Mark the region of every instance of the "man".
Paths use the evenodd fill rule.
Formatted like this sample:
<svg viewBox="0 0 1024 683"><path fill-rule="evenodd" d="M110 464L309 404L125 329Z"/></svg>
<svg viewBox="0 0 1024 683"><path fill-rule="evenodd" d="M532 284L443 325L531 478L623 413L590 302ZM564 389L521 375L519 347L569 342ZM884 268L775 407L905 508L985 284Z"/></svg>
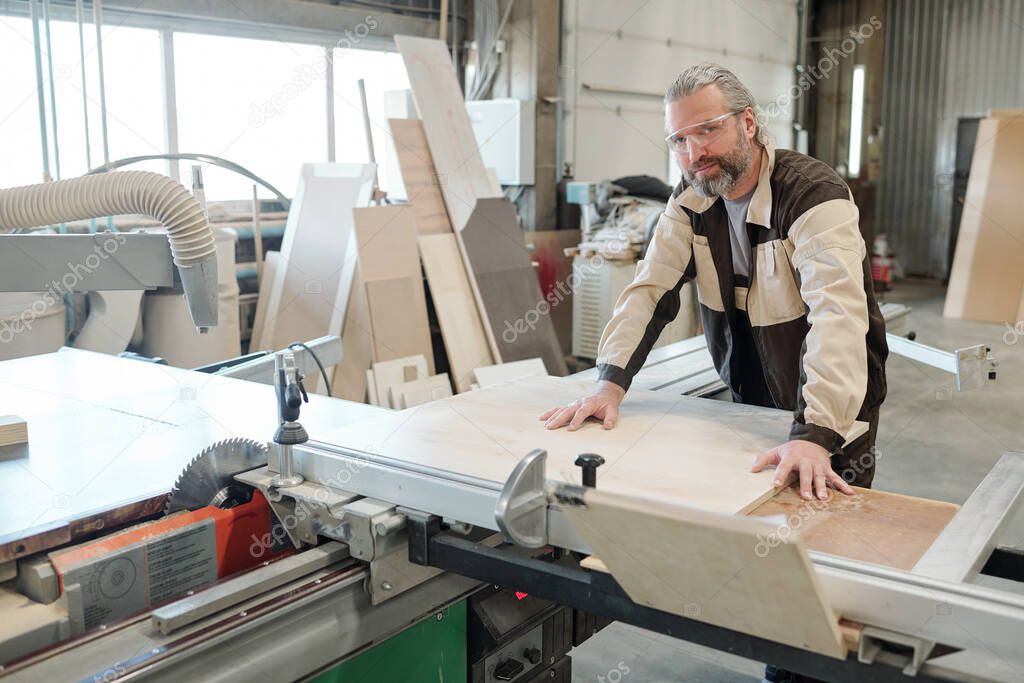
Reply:
<svg viewBox="0 0 1024 683"><path fill-rule="evenodd" d="M754 459L753 472L775 465L774 485L783 487L791 475L798 476L802 497L827 499L829 487L852 494L849 484L869 487L874 473L874 445L880 407L886 392L884 368L887 350L883 320L873 294L866 248L858 227L858 211L843 180L824 163L792 151L774 149L755 111L755 99L734 74L719 65L704 63L689 68L678 77L666 94L667 140L684 176L660 219L645 258L638 263L635 279L622 293L600 343L598 387L591 395L543 414L547 429L578 429L589 416L602 420L606 429L614 428L622 399L663 328L678 314L680 287L695 279L703 329L717 370L737 402L793 410L794 418L787 441ZM844 447L846 436L856 419L869 423L869 432ZM801 680L769 667L768 681Z"/></svg>

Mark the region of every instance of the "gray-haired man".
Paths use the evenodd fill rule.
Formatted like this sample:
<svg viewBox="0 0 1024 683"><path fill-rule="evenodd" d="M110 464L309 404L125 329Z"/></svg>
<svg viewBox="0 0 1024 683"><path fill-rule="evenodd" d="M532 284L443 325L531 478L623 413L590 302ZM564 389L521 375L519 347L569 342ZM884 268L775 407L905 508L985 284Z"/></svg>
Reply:
<svg viewBox="0 0 1024 683"><path fill-rule="evenodd" d="M886 392L884 365L887 354L884 323L873 294L865 244L858 229L858 210L844 181L825 163L789 150L775 150L756 114L754 97L733 73L715 64L700 64L683 71L666 94L667 139L684 177L662 215L645 258L639 263L634 281L623 292L602 337L598 362L600 380L595 393L541 415L548 429L578 429L589 416L602 420L606 429L614 428L621 400L664 327L679 313L679 289L687 281L695 280L704 331L716 368L737 402L793 410L795 419L785 442L754 460L753 472L775 465L775 485L783 486L791 474L798 475L803 498L828 498L828 486L852 494L849 484L869 486L874 474L874 446L879 409ZM869 432L844 448L845 436L856 419L870 423ZM768 666L766 680L782 682L808 680Z"/></svg>

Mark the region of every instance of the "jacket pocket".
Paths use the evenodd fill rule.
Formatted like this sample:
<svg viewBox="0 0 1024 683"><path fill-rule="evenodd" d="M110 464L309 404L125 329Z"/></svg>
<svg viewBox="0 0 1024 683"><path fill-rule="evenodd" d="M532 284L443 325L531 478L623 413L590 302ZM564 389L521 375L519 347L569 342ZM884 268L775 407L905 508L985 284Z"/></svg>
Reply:
<svg viewBox="0 0 1024 683"><path fill-rule="evenodd" d="M700 235L693 235L693 255L696 274L695 278L699 302L710 309L721 312L725 310L717 272L706 236Z"/></svg>
<svg viewBox="0 0 1024 683"><path fill-rule="evenodd" d="M786 246L783 240L773 240L768 242L756 245L754 256L755 260L755 283L748 301L748 312L754 325L761 326L787 322L803 315L806 309Z"/></svg>

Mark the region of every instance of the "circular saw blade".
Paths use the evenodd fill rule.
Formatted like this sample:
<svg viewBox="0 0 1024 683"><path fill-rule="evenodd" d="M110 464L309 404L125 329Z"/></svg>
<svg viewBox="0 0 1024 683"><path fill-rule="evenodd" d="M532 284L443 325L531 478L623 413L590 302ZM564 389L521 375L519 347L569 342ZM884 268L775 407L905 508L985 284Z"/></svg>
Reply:
<svg viewBox="0 0 1024 683"><path fill-rule="evenodd" d="M250 488L234 480L236 474L267 465L267 449L265 445L253 440L241 438L232 438L215 443L206 448L193 458L178 477L165 503L165 514L186 510L194 510L211 505L222 508L230 508L250 500L252 492Z"/></svg>

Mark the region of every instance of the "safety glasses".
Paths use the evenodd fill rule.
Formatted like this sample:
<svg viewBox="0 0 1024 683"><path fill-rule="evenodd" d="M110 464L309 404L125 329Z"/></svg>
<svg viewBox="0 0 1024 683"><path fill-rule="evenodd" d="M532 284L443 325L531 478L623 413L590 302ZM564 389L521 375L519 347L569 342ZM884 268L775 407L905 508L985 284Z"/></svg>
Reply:
<svg viewBox="0 0 1024 683"><path fill-rule="evenodd" d="M671 151L678 153L689 153L691 144L701 147L707 146L717 140L725 129L727 118L746 110L742 109L725 113L719 116L699 123L686 126L666 136L665 140Z"/></svg>

